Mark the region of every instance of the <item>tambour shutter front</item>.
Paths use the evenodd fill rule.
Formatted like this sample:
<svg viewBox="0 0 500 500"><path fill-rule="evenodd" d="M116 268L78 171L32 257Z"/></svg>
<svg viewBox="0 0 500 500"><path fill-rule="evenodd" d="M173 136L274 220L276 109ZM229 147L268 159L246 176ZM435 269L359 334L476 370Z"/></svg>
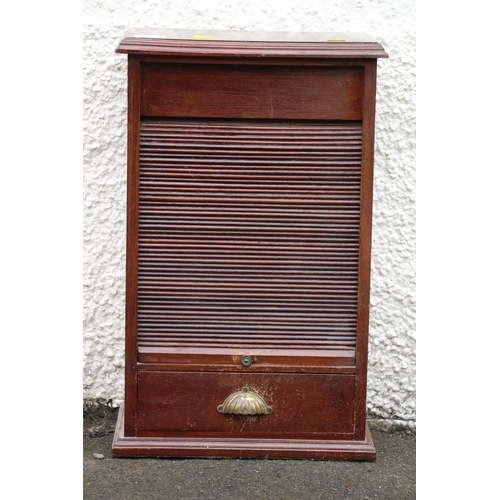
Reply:
<svg viewBox="0 0 500 500"><path fill-rule="evenodd" d="M138 347L190 347L321 349L354 348L356 340L361 159L361 124L224 121L144 120L141 125L139 200Z"/></svg>
<svg viewBox="0 0 500 500"><path fill-rule="evenodd" d="M322 41L233 41L225 31L213 36L219 40L188 40L192 34L157 30L156 34L131 31L116 51L129 53L129 168L127 264L126 395L113 447L114 455L199 455L303 457L374 459L375 453L366 424L366 360L367 352L374 105L376 57L386 56L376 41L330 43Z"/></svg>

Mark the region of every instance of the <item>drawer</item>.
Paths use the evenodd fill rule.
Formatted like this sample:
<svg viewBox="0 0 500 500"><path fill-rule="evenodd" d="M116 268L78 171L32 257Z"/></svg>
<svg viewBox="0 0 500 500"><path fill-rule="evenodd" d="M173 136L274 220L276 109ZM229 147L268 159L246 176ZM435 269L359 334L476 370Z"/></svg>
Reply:
<svg viewBox="0 0 500 500"><path fill-rule="evenodd" d="M141 116L175 117L271 119L357 120L362 120L364 68L360 66L330 67L245 66L230 65L141 63Z"/></svg>
<svg viewBox="0 0 500 500"><path fill-rule="evenodd" d="M332 374L240 373L139 371L138 378L137 436L146 436L267 437L286 438L352 438L354 417L354 375ZM252 415L223 413L219 410L241 412L245 405L239 403L250 400L254 408L263 408L263 414ZM234 394L233 400L222 409L227 397Z"/></svg>

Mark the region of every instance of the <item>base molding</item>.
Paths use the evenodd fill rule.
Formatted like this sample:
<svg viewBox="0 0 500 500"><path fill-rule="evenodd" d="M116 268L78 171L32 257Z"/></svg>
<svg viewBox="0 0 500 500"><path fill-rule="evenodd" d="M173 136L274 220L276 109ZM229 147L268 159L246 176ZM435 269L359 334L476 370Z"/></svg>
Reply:
<svg viewBox="0 0 500 500"><path fill-rule="evenodd" d="M366 426L366 439L362 441L338 440L272 439L216 438L148 437L124 437L124 408L120 408L112 446L112 453L114 457L235 457L258 458L291 458L353 460L373 461L376 457L376 453L368 427Z"/></svg>

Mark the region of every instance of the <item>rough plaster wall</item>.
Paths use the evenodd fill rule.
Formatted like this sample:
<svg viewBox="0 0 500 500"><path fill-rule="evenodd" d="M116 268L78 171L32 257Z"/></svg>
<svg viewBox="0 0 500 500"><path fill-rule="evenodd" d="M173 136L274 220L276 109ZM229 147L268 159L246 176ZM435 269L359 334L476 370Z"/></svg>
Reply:
<svg viewBox="0 0 500 500"><path fill-rule="evenodd" d="M126 56L114 54L114 48L129 27L154 27L252 30L365 32L382 43L390 57L379 60L376 133L372 283L368 393L368 409L371 417L397 420L409 426L415 426L415 115L415 8L413 0L291 0L276 2L265 0L192 0L188 2L150 0L86 0L84 34L84 319L84 399L110 399L115 406L123 402L125 257L126 143Z"/></svg>

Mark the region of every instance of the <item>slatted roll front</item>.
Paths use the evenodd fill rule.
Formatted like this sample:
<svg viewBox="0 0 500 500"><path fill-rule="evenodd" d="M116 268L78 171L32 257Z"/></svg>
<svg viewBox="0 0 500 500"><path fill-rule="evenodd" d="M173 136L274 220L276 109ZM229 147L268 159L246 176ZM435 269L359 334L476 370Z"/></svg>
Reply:
<svg viewBox="0 0 500 500"><path fill-rule="evenodd" d="M143 119L141 124L139 210L138 346L256 349L278 348L297 349L324 349L353 348L356 340L361 162L361 123L307 122Z"/></svg>

